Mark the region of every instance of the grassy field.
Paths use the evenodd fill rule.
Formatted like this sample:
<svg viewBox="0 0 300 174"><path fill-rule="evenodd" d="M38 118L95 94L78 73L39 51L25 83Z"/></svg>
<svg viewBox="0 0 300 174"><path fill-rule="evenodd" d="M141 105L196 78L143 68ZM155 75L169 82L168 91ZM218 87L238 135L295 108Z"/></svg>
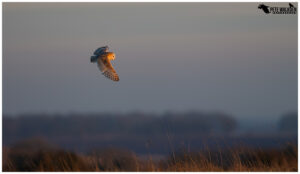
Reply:
<svg viewBox="0 0 300 174"><path fill-rule="evenodd" d="M33 149L29 150L25 148L17 147L9 148L3 147L3 171L298 171L298 151L296 145L288 144L280 149L253 149L245 147L239 147L222 149L213 151L208 148L204 150L193 152L183 149L172 153L164 159L154 160L150 154L144 159L139 158L136 154L130 151L122 149L105 149L98 151L93 151L87 154L75 153L55 148Z"/></svg>

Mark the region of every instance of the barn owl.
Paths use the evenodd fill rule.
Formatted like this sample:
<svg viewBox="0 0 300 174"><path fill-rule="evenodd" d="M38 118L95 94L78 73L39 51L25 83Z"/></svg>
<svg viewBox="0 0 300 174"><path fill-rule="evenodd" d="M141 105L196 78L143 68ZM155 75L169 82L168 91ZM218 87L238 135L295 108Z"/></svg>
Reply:
<svg viewBox="0 0 300 174"><path fill-rule="evenodd" d="M93 56L91 56L91 62L93 63L97 62L99 70L101 71L104 76L114 81L119 81L119 77L112 65L110 61L115 59L115 54L112 52L108 52L108 46L104 46L99 48L95 51Z"/></svg>

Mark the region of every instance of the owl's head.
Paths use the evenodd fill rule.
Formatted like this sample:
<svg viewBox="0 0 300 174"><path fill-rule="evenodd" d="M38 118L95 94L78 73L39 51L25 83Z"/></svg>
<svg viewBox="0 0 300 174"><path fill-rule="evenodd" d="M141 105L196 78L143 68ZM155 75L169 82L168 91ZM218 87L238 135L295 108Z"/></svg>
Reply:
<svg viewBox="0 0 300 174"><path fill-rule="evenodd" d="M114 60L115 58L115 54L112 52L108 52L108 59L110 60Z"/></svg>

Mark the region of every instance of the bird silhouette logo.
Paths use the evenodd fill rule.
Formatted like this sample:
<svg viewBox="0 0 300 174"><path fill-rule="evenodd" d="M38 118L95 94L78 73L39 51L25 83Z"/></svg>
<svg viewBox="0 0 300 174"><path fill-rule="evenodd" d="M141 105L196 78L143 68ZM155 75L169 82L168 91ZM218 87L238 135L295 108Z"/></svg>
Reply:
<svg viewBox="0 0 300 174"><path fill-rule="evenodd" d="M266 14L269 14L270 13L269 6L263 5L265 4L260 4L258 7L258 9L262 9Z"/></svg>
<svg viewBox="0 0 300 174"><path fill-rule="evenodd" d="M264 4L259 4L258 9L260 9L266 14L271 14L269 13L274 14L297 14L297 6L296 8L293 4L289 3L289 7L285 7L283 6L284 7L273 6L271 7Z"/></svg>
<svg viewBox="0 0 300 174"><path fill-rule="evenodd" d="M290 8L295 8L293 4L289 3Z"/></svg>

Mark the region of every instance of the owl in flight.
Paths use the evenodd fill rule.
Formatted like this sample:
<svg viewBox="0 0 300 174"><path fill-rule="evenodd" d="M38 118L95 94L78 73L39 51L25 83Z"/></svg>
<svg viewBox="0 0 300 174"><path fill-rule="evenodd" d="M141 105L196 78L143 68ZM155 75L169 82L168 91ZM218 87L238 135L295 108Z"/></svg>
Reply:
<svg viewBox="0 0 300 174"><path fill-rule="evenodd" d="M99 48L95 51L93 56L91 56L91 62L93 63L97 62L98 66L98 67L104 76L114 81L119 81L119 77L112 65L110 61L115 59L115 54L112 52L108 52L108 46L104 46Z"/></svg>

